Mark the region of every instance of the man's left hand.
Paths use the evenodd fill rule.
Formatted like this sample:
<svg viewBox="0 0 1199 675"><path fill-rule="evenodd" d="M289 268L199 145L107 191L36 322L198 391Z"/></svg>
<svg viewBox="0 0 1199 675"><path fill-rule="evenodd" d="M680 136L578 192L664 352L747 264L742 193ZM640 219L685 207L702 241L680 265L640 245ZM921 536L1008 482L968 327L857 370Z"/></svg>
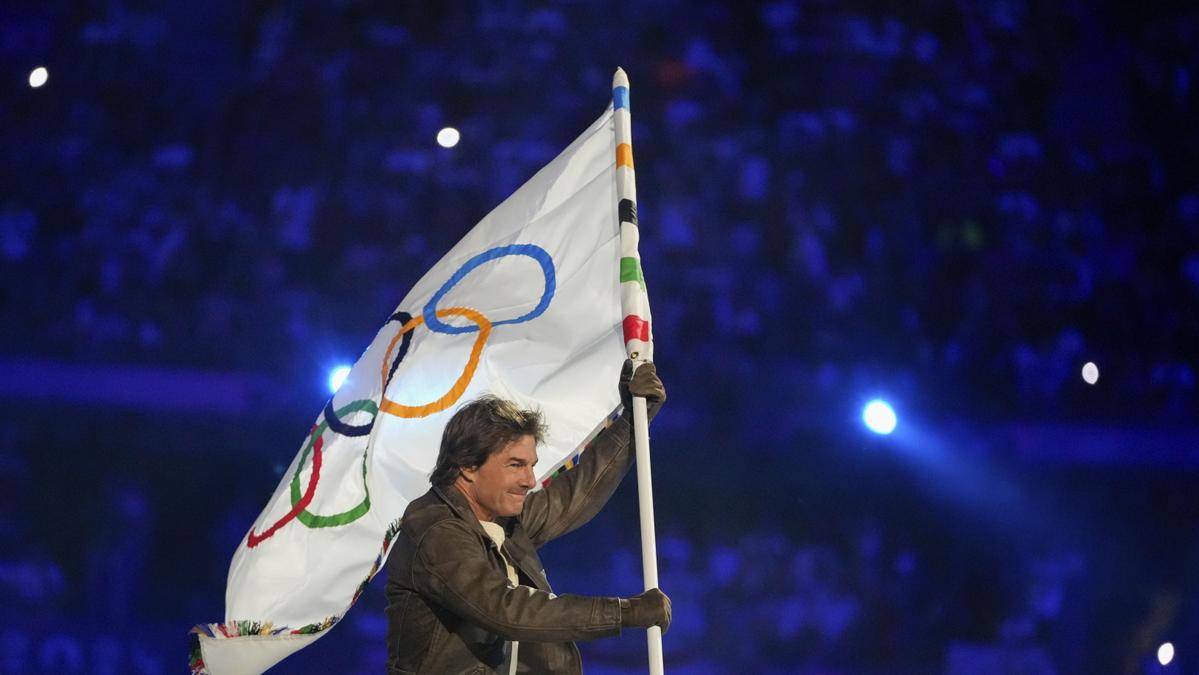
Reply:
<svg viewBox="0 0 1199 675"><path fill-rule="evenodd" d="M648 418L652 420L666 399L666 392L662 383L657 375L654 363L650 362L643 363L633 371L633 360L626 360L621 374L620 387L621 398L626 412L631 416L632 412L632 397L638 396L644 397L647 401Z"/></svg>

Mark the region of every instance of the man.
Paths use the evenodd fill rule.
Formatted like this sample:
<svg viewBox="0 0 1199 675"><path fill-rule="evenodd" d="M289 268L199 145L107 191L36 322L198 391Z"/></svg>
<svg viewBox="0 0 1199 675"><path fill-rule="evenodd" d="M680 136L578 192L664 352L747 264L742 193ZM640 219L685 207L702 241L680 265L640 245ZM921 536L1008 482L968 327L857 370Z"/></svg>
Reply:
<svg viewBox="0 0 1199 675"><path fill-rule="evenodd" d="M631 397L645 396L651 419L667 397L652 363L644 363L633 372L632 362L626 362L619 385L625 413L595 438L575 468L556 477L545 489L537 491L533 467L545 427L540 415L493 396L485 396L462 407L446 425L430 491L410 504L387 563L388 671L390 675L413 673L582 673L581 658L573 641L617 635L624 628L670 625L670 600L656 588L631 598L554 595L536 550L546 543L583 525L603 507L632 464Z"/></svg>

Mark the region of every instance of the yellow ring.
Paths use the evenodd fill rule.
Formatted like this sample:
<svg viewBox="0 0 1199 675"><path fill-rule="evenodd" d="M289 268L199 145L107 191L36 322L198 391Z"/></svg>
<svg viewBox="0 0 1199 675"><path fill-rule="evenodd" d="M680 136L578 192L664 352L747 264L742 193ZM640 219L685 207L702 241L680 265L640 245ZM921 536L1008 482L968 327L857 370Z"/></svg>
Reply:
<svg viewBox="0 0 1199 675"><path fill-rule="evenodd" d="M421 406L409 406L392 401L383 394L379 407L380 411L402 418L420 418L446 409L454 404L462 395L472 379L477 368L483 347L490 335L492 324L486 317L476 310L461 307L437 310L435 314L439 318L454 316L462 316L478 324L479 330L465 368L449 391L436 401ZM382 364L381 381L385 389L387 383L388 368L393 350L403 335L424 322L423 315L418 315L406 323L392 339Z"/></svg>

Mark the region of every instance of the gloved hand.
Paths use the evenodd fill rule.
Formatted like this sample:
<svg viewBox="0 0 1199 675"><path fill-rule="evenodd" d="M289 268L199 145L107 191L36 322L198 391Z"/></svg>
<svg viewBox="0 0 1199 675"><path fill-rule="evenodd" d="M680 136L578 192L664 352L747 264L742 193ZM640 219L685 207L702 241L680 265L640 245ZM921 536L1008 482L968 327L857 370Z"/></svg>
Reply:
<svg viewBox="0 0 1199 675"><path fill-rule="evenodd" d="M664 593L657 588L653 588L638 595L620 600L621 610L621 623L622 627L648 628L652 626L660 626L664 634L667 630L671 622L671 601Z"/></svg>
<svg viewBox="0 0 1199 675"><path fill-rule="evenodd" d="M632 397L641 395L647 399L648 418L652 420L666 399L666 392L662 383L656 374L655 365L651 362L642 363L633 373L633 363L632 359L626 359L620 378L619 389L622 403L626 414L631 421L632 415Z"/></svg>

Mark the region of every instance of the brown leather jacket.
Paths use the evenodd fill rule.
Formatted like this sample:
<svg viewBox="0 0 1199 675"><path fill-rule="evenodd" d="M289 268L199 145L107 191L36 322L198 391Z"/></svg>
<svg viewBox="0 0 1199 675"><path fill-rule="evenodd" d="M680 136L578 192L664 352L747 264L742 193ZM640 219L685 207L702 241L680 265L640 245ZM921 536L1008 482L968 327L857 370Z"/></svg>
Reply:
<svg viewBox="0 0 1199 675"><path fill-rule="evenodd" d="M530 493L519 517L498 519L507 532L504 550L517 570L520 586L510 587L502 558L457 488L433 488L408 506L387 563L388 675L424 674L495 673L507 664L511 641L519 641L518 668L519 673L582 673L581 658L573 641L620 634L621 614L618 598L554 594L536 551L547 542L576 529L597 514L621 482L632 462L630 421L623 416L595 438L575 468L556 477L546 488Z"/></svg>

